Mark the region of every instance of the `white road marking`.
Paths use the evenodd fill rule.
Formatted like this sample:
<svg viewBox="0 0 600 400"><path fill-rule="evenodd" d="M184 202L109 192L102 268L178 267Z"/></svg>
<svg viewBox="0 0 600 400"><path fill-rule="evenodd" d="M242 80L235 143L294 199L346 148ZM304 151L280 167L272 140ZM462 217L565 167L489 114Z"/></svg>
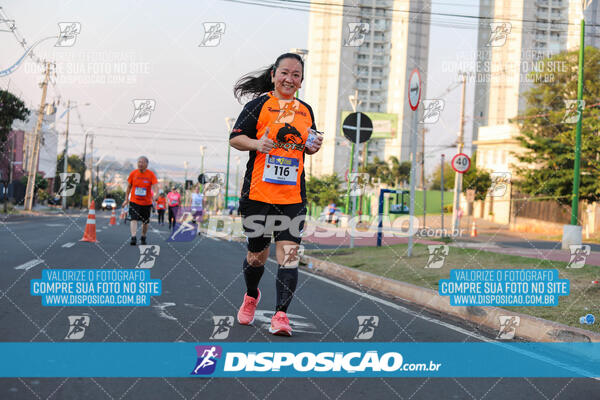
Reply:
<svg viewBox="0 0 600 400"><path fill-rule="evenodd" d="M152 232L155 233L160 233L160 231L158 229L154 228L152 228Z"/></svg>
<svg viewBox="0 0 600 400"><path fill-rule="evenodd" d="M73 242L69 242L64 244L60 247L66 248L69 248L75 245L75 243Z"/></svg>
<svg viewBox="0 0 600 400"><path fill-rule="evenodd" d="M66 224L58 223L46 223L45 225L49 227L62 227L66 226Z"/></svg>
<svg viewBox="0 0 600 400"><path fill-rule="evenodd" d="M174 317L164 310L168 307L171 307L176 305L176 303L168 302L164 303L160 303L152 307L155 308L158 313L159 317L164 318L170 320L176 320L178 319Z"/></svg>
<svg viewBox="0 0 600 400"><path fill-rule="evenodd" d="M44 260L40 259L35 259L25 263L14 268L16 270L25 270L27 271L32 268L44 262Z"/></svg>

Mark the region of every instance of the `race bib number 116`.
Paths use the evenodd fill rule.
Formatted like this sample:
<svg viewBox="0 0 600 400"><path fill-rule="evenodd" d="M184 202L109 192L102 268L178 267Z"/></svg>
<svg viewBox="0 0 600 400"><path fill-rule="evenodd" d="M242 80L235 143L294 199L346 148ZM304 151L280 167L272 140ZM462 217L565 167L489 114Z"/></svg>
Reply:
<svg viewBox="0 0 600 400"><path fill-rule="evenodd" d="M267 155L263 175L263 181L276 184L295 185L297 181L297 176L299 168L299 159L283 157Z"/></svg>

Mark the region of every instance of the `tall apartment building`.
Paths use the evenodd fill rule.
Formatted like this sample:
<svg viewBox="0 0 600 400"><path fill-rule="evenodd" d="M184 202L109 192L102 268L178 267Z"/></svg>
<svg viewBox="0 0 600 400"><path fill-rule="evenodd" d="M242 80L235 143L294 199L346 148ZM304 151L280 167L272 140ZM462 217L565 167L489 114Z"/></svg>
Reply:
<svg viewBox="0 0 600 400"><path fill-rule="evenodd" d="M492 21L482 21L478 34L478 62L480 71L475 90L473 138L477 140L479 126L490 126L507 124L509 119L523 113L526 105L523 93L530 89L533 84L526 76L535 66L536 61L562 51L579 48L579 40L581 13L581 0L480 0L480 16L491 17ZM584 13L586 24L591 25L586 28L585 46L600 47L600 31L596 25L600 22L600 1L593 1ZM506 33L506 41L499 37L503 28Z"/></svg>
<svg viewBox="0 0 600 400"><path fill-rule="evenodd" d="M414 68L418 68L424 81L427 74L430 0L421 1L413 0L331 0L328 7L312 3L310 17L305 98L314 109L317 126L326 133L321 151L313 157L312 174L319 175L337 173L343 176L349 166L350 146L341 129L343 113L353 110L348 97L358 91L358 97L361 102L357 111L380 113L374 123L379 134L368 142L368 159L372 160L376 156L385 160L394 155L402 161L409 161L411 132L413 119L422 117L422 107L416 113L410 109L407 98L407 86L410 73ZM364 33L356 36L362 26ZM419 149L421 137L419 129L418 140ZM422 90L422 100L426 93Z"/></svg>

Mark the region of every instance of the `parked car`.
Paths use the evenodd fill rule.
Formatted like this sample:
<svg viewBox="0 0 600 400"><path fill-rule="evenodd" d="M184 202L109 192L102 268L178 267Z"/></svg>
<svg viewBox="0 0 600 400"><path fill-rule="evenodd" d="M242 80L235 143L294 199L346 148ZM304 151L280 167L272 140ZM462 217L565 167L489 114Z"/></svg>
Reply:
<svg viewBox="0 0 600 400"><path fill-rule="evenodd" d="M110 198L107 198L103 200L102 205L102 209L105 210L111 210L116 208L116 202L114 199Z"/></svg>
<svg viewBox="0 0 600 400"><path fill-rule="evenodd" d="M62 200L61 196L56 195L54 196L49 198L48 201L48 205L60 205L62 204Z"/></svg>

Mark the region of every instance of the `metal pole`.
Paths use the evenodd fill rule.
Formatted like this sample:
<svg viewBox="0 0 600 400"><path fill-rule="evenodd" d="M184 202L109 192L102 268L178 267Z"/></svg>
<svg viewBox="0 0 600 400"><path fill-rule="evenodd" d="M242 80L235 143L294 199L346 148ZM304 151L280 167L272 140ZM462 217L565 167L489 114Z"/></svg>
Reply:
<svg viewBox="0 0 600 400"><path fill-rule="evenodd" d="M441 185L440 183L441 189L441 234L443 238L444 234L444 182L444 162L445 156L443 153L441 156Z"/></svg>
<svg viewBox="0 0 600 400"><path fill-rule="evenodd" d="M65 148L64 153L63 172L65 175L68 171L68 144L69 134L70 112L70 101L69 99L67 106L67 123L65 135ZM63 210L67 210L67 196L63 195L62 198L62 206Z"/></svg>
<svg viewBox="0 0 600 400"><path fill-rule="evenodd" d="M358 158L359 150L359 145L361 126L361 113L357 113L357 124L355 144L353 147L354 152L353 155L353 160L356 160L351 168L352 173L356 173L359 160ZM356 196L351 196L353 197L352 202L352 207L351 220L354 219L356 211ZM354 248L354 236L351 231L350 240L350 248ZM350 179L348 179L348 189L350 186Z"/></svg>
<svg viewBox="0 0 600 400"><path fill-rule="evenodd" d="M230 158L230 154L231 148L229 141L229 137L227 140L228 151L227 149L227 158L226 179L226 183L223 209L227 209L227 202L229 183ZM228 117L227 119L226 117L226 122L228 129L228 135L229 135L233 126L234 118Z"/></svg>
<svg viewBox="0 0 600 400"><path fill-rule="evenodd" d="M573 195L572 200L571 225L577 225L578 219L579 185L580 187L580 170L581 148L581 140L582 120L583 108L581 107L583 96L584 63L584 44L585 22L583 16L581 20L580 41L579 58L578 81L578 109L579 113L576 130L575 159L574 164Z"/></svg>
<svg viewBox="0 0 600 400"><path fill-rule="evenodd" d="M93 145L94 137L95 136L91 135L90 146L90 173L88 185L88 210L91 206L92 189L93 175Z"/></svg>
<svg viewBox="0 0 600 400"><path fill-rule="evenodd" d="M410 176L410 188L409 223L408 252L408 257L412 257L414 228L414 218L416 175L416 158L418 133L418 111L413 111L413 117L410 144L410 159L411 163Z"/></svg>
<svg viewBox="0 0 600 400"><path fill-rule="evenodd" d="M455 179L454 196L452 220L453 220L452 233L458 232L459 228L459 221L458 212L460 204L460 194L462 190L462 184L463 174L459 173L455 173ZM460 120L458 141L457 145L457 149L458 153L462 152L464 144L463 142L464 120L465 105L466 85L466 81L464 73L462 76L462 91L460 113Z"/></svg>
<svg viewBox="0 0 600 400"><path fill-rule="evenodd" d="M425 136L426 130L423 126L422 130L422 134L421 155L421 184L423 196L423 227L426 227L426 195L425 172Z"/></svg>
<svg viewBox="0 0 600 400"><path fill-rule="evenodd" d="M38 165L39 148L41 143L41 132L45 108L46 106L46 97L50 71L50 63L46 63L46 71L44 80L42 84L42 96L40 106L38 113L38 118L35 130L33 136L30 157L28 161L29 168L28 173L28 180L26 189L25 204L24 206L25 210L31 211L33 204L33 200L35 193L35 182L37 173Z"/></svg>

